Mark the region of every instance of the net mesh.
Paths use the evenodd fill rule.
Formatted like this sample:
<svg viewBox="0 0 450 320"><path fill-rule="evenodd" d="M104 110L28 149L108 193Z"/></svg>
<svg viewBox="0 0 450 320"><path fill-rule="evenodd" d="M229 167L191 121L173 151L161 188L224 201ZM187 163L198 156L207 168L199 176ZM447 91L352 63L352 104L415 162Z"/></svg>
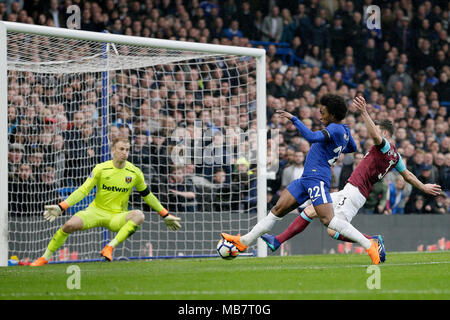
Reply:
<svg viewBox="0 0 450 320"><path fill-rule="evenodd" d="M56 230L74 214L88 206L95 197L95 188L81 201L52 223L41 218L45 204L57 204L82 184L96 164L111 159L110 142L116 137L127 137L131 142L129 161L141 168L151 190L171 213L182 218L183 229L169 232L160 217L147 206L135 190L130 197L129 209L142 209L146 214L145 221L138 231L115 249L115 257L133 257L199 255L213 255L221 231L236 233L247 230L256 223L256 67L254 58L165 49L59 38L10 32L8 36L8 100L9 246L10 255L18 255L20 259L35 259L42 254ZM72 233L63 247L53 256L53 260L97 259L102 248L115 234L102 227Z"/></svg>

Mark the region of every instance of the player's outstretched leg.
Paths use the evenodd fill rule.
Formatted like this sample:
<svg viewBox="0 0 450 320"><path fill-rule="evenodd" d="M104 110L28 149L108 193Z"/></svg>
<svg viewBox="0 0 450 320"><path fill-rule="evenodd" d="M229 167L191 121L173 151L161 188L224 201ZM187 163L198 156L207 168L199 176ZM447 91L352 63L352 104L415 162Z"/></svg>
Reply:
<svg viewBox="0 0 450 320"><path fill-rule="evenodd" d="M378 241L371 238L369 239L362 234L348 222L335 216L329 221L328 227L338 232L348 239L358 243L365 249L374 264L379 264L380 262L379 246Z"/></svg>
<svg viewBox="0 0 450 320"><path fill-rule="evenodd" d="M283 216L295 209L299 206L296 199L294 198L288 190L284 190L281 195L280 198L276 204L268 214L252 228L252 230L243 236L238 235L234 236L223 233L221 235L224 239L233 243L239 251L243 251L252 243L259 237L266 233L270 231L276 222L281 220Z"/></svg>
<svg viewBox="0 0 450 320"><path fill-rule="evenodd" d="M355 228L348 222L334 215L333 208L331 203L326 203L315 206L315 210L319 218L324 225L340 233L345 237L358 243L365 249L374 264L379 264L380 262L379 248L378 241L372 239L368 239Z"/></svg>
<svg viewBox="0 0 450 320"><path fill-rule="evenodd" d="M46 250L43 256L37 259L37 260L30 264L30 266L34 267L38 266L42 266L48 263L48 262L51 257L65 242L70 233L79 230L83 227L83 222L79 217L73 216L59 229L57 231L54 235L50 241Z"/></svg>
<svg viewBox="0 0 450 320"><path fill-rule="evenodd" d="M101 256L108 261L113 261L113 251L116 246L126 240L130 236L135 233L144 220L144 214L139 210L134 210L127 213L126 219L126 223L121 227L117 233L116 237L105 246L101 252Z"/></svg>
<svg viewBox="0 0 450 320"><path fill-rule="evenodd" d="M280 234L276 236L269 234L265 234L261 236L263 240L273 252L277 250L281 245L281 244L285 242L291 238L305 230L305 229L309 224L312 220L307 213L306 210L303 210L298 217L295 218L285 231Z"/></svg>

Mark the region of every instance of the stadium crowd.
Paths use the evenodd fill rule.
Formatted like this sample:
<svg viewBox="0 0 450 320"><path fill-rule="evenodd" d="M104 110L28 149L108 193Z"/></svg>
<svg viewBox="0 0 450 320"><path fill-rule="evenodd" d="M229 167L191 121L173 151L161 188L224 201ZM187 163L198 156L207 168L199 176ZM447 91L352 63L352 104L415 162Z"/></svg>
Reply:
<svg viewBox="0 0 450 320"><path fill-rule="evenodd" d="M274 111L282 108L296 115L313 130L320 129L318 102L323 93L339 93L350 103L346 120L358 145L358 153L342 156L332 169L332 190L341 189L355 167L372 145L367 130L350 101L359 92L368 101L373 119L391 119L395 125L395 143L407 166L423 183L440 183L444 192L434 199L410 187L395 170L376 184L364 208L365 213L388 214L425 213L450 213L450 131L449 104L450 98L449 1L381 1L381 30L368 30L366 8L372 4L371 0L299 1L208 1L158 0L136 1L116 0L94 1L73 0L27 1L0 0L0 20L66 28L68 6L75 4L81 8L81 29L137 36L228 45L265 47L267 51L267 125L269 129L279 129L279 168L268 182L268 203L274 204L280 191L291 181L301 176L309 144L301 138L293 125L282 120ZM214 130L214 144L235 127L245 132L255 127L255 109L254 64L230 60L226 69L213 70L202 88L192 89L190 96L167 82L188 76L199 84L199 69L172 70L173 77L164 78L152 68L139 73L115 74L116 87L110 98L111 126L108 137L127 136L132 141L130 161L141 167L163 203L169 203L169 210L178 211L213 210L236 210L254 207L256 199L256 166L252 158L234 158L229 165L197 167L191 164L175 163L170 155L176 145L170 139L173 131L191 130L196 119ZM57 188L79 186L95 164L101 160L102 137L98 124L101 119L101 105L96 80L87 74L82 83L75 77L57 90L27 74L9 72L8 114L10 193L14 212L40 212L43 204L61 196ZM290 64L277 50L278 43L288 43L298 59ZM249 84L242 95L236 82L244 65L249 71ZM249 133L246 145L254 151L255 136ZM225 72L228 79L212 86ZM196 95L207 87L212 94ZM59 102L51 98L57 94L61 97ZM37 204L32 209L27 203ZM216 106L228 106L224 110Z"/></svg>

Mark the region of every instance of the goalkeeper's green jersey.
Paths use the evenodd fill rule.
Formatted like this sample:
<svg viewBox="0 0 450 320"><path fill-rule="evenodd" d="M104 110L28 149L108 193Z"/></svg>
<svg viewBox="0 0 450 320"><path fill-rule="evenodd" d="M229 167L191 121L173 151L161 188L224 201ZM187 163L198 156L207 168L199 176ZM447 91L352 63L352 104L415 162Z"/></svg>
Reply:
<svg viewBox="0 0 450 320"><path fill-rule="evenodd" d="M145 181L142 171L131 163L127 161L125 167L121 169L115 167L112 160L110 160L96 165L89 176L84 183L65 200L69 207L80 201L89 194L92 189L96 186L97 190L95 198L89 206L109 211L113 213L120 213L128 210L129 197L134 186L138 192L140 192L144 199L155 211L159 212L164 209L158 200L149 190Z"/></svg>

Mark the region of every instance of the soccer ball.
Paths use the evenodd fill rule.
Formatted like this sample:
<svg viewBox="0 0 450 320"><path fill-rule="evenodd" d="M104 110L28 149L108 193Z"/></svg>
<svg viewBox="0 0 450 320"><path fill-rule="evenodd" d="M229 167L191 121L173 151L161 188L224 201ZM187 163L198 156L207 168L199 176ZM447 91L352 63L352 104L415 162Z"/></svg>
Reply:
<svg viewBox="0 0 450 320"><path fill-rule="evenodd" d="M235 245L228 241L224 239L222 239L218 242L217 247L217 251L220 257L224 259L229 260L236 258L239 254L239 252Z"/></svg>

